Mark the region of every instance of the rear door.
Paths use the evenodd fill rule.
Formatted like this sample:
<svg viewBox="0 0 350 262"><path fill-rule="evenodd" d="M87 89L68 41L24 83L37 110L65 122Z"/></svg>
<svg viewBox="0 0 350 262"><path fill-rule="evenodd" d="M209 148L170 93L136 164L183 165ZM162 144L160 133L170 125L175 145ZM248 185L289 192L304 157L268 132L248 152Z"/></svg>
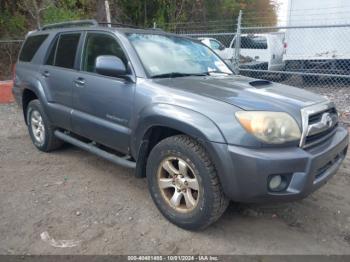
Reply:
<svg viewBox="0 0 350 262"><path fill-rule="evenodd" d="M46 82L46 84L50 93L48 97L50 109L54 115L52 119L57 126L70 130L71 130L70 115L72 108L73 82L75 79L78 72L77 67L78 63L77 56L77 52L81 37L81 32L70 32L68 33L64 33L58 34L52 43L48 53L45 65L41 66L40 71Z"/></svg>
<svg viewBox="0 0 350 262"><path fill-rule="evenodd" d="M100 75L95 71L95 62L97 57L103 55L115 56L121 59L124 63L126 67L131 69L130 62L116 36L106 32L98 32L90 31L86 33L84 44L82 49L81 66L81 70L75 78L73 101L74 109L72 113L72 124L74 132L99 143L124 153L128 152L130 133L129 123L132 114L135 85L136 84L121 77L112 77Z"/></svg>

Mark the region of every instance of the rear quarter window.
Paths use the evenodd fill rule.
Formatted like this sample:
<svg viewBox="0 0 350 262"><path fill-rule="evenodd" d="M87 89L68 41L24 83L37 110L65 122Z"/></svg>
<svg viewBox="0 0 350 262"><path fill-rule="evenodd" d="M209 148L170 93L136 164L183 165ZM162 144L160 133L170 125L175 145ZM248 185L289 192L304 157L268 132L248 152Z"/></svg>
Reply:
<svg viewBox="0 0 350 262"><path fill-rule="evenodd" d="M23 46L19 58L20 61L25 62L31 62L33 58L41 46L48 36L49 35L36 35L38 36L34 36L28 37Z"/></svg>

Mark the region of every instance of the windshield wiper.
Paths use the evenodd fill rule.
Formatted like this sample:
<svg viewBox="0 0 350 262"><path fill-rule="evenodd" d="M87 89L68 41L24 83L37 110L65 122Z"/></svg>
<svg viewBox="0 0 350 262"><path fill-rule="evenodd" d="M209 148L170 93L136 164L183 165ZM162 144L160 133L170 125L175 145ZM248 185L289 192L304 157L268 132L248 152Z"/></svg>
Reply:
<svg viewBox="0 0 350 262"><path fill-rule="evenodd" d="M173 72L169 72L171 73L166 73L152 76L151 78L173 78L178 77L195 76L205 76L209 74L203 73L189 73Z"/></svg>
<svg viewBox="0 0 350 262"><path fill-rule="evenodd" d="M229 73L216 70L215 71L211 71L205 72L203 74L211 76L209 75L213 74L219 74L232 75Z"/></svg>

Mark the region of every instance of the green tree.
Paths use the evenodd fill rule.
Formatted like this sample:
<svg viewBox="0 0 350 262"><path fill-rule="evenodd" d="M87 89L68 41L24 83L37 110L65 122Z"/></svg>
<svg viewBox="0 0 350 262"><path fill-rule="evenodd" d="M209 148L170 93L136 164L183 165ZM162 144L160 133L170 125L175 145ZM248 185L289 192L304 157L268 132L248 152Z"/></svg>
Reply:
<svg viewBox="0 0 350 262"><path fill-rule="evenodd" d="M166 30L170 30L185 29L189 26L197 25L202 31L209 30L219 30L219 23L226 24L228 30L232 30L234 24L238 16L239 10L243 10L243 23L246 25L275 25L277 20L275 0L109 0L112 17L113 22L137 25L147 27L151 27L154 21ZM100 21L105 19L104 0L0 0L0 37L21 35L25 32L41 26L41 24L52 23L64 21L90 18L94 18ZM211 23L216 20L221 22Z"/></svg>
<svg viewBox="0 0 350 262"><path fill-rule="evenodd" d="M45 24L63 22L61 21L77 20L81 19L86 18L86 16L81 5L79 1L75 0L60 0L62 1L58 1L54 4L47 8L43 14L43 23Z"/></svg>

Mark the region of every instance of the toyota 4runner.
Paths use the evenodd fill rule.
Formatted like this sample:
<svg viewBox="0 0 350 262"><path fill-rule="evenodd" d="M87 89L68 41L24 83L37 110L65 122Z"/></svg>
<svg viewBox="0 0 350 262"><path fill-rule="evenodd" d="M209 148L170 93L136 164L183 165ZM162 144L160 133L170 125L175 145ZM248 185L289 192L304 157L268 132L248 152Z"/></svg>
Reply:
<svg viewBox="0 0 350 262"><path fill-rule="evenodd" d="M345 157L348 146L348 131L338 125L338 115L334 104L321 96L296 88L263 80L257 80L233 74L230 68L209 48L198 41L157 30L147 30L123 27L106 27L89 20L49 25L28 34L16 65L13 93L22 109L31 139L39 150L46 152L59 148L63 142L67 142L128 168L134 168L137 177L147 177L150 194L161 213L174 224L187 229L201 229L216 221L225 210L230 200L241 202L260 202L289 201L304 198L325 183L335 174Z"/></svg>

